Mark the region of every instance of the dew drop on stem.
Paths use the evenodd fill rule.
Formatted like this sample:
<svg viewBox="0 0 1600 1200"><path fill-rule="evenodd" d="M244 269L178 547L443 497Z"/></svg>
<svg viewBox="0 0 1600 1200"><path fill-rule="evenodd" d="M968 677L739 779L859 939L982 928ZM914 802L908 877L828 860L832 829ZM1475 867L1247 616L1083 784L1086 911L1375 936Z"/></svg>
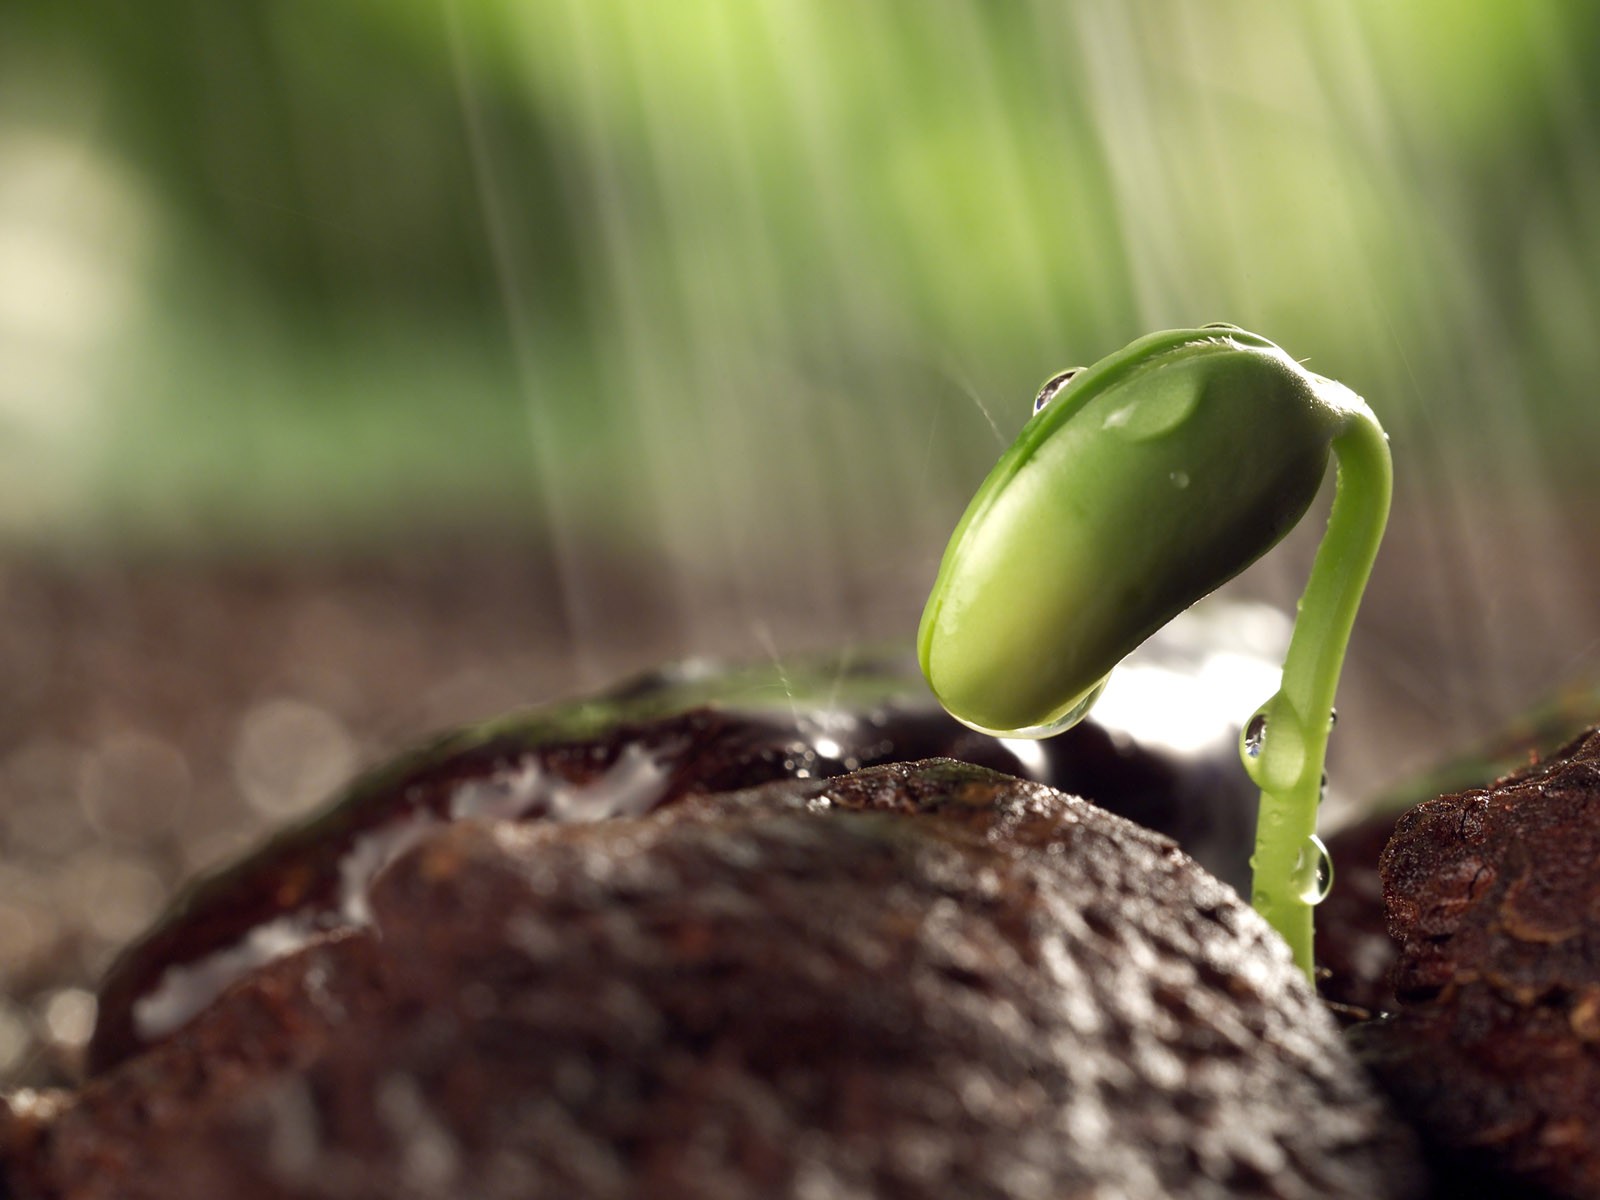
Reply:
<svg viewBox="0 0 1600 1200"><path fill-rule="evenodd" d="M1252 716L1243 732L1243 748L1246 756L1253 759L1259 757L1264 746L1268 721L1266 713L1259 710Z"/></svg>
<svg viewBox="0 0 1600 1200"><path fill-rule="evenodd" d="M1320 904L1332 889L1333 869L1330 855L1321 839L1313 834L1307 840L1300 850L1291 878L1291 883L1300 899L1310 905Z"/></svg>

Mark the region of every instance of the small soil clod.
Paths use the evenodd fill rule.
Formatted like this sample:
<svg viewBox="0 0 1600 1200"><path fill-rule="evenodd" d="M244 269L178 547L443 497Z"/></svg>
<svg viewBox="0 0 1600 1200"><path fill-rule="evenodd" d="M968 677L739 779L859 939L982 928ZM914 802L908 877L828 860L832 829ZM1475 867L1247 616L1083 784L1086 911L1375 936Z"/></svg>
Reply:
<svg viewBox="0 0 1600 1200"><path fill-rule="evenodd" d="M1399 1012L1354 1031L1355 1045L1404 1110L1457 1172L1491 1170L1507 1180L1506 1195L1600 1196L1600 1143L1593 1135L1593 1115L1600 1110L1600 832L1600 731L1591 731L1542 764L1528 768L1492 787L1429 800L1401 818L1381 863L1391 933L1401 947L1393 981Z"/></svg>

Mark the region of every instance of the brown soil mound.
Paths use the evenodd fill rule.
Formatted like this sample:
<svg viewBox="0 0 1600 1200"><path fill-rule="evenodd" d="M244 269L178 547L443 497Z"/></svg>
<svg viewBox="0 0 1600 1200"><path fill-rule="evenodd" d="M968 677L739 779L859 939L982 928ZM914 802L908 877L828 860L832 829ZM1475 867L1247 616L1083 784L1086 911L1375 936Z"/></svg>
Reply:
<svg viewBox="0 0 1600 1200"><path fill-rule="evenodd" d="M242 979L198 1019L63 1100L18 1105L7 1135L13 1188L20 1197L655 1197L1417 1196L1408 1135L1387 1119L1322 1008L1262 921L1167 840L1041 785L938 760L687 800L638 818L520 824L471 818L431 830L372 879L369 925L328 935Z"/></svg>

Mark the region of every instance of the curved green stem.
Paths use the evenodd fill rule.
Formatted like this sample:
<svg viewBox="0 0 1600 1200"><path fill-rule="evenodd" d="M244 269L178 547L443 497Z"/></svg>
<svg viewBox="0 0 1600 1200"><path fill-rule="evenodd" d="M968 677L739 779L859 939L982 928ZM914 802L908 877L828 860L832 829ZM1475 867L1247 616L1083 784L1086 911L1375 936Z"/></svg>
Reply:
<svg viewBox="0 0 1600 1200"><path fill-rule="evenodd" d="M1337 489L1325 535L1314 560L1285 661L1280 689L1257 713L1266 720L1257 740L1247 737L1243 752L1245 767L1262 792L1253 867L1252 903L1289 943L1296 962L1311 977L1313 970L1313 906L1321 897L1316 881L1321 847L1314 840L1335 691L1347 644L1386 522L1392 489L1392 471L1386 436L1369 410L1360 402L1348 408L1349 422L1331 444L1337 460Z"/></svg>

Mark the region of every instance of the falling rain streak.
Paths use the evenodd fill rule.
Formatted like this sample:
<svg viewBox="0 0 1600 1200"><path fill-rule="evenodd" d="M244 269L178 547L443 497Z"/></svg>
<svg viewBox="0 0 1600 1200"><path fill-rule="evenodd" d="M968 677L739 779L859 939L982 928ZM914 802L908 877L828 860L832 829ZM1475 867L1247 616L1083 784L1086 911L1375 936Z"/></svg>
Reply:
<svg viewBox="0 0 1600 1200"><path fill-rule="evenodd" d="M531 103L571 129L551 165L585 223L579 317L589 362L572 362L516 298L539 280L500 180L531 151L468 113L490 244L520 359L546 523L570 578L566 606L578 642L606 641L593 601L604 587L588 551L599 537L649 549L682 648L766 653L758 627L778 640L890 635L915 603L962 495L1018 427L1013 400L1043 363L1097 355L1144 329L1226 320L1256 326L1354 375L1395 435L1402 491L1395 541L1415 544L1406 565L1381 563L1347 686L1369 696L1406 696L1434 732L1492 718L1491 697L1527 697L1567 649L1511 646L1486 613L1505 602L1505 572L1490 572L1483 531L1515 524L1512 554L1537 545L1559 562L1572 530L1552 500L1514 485L1543 454L1514 403L1516 362L1483 360L1505 325L1488 268L1423 297L1394 282L1438 280L1448 247L1478 244L1457 178L1418 172L1414 100L1431 82L1398 68L1405 19L1369 6L1317 6L1261 24L1242 3L1162 22L1145 3L1029 4L1002 14L967 2L937 7L908 28L871 6L845 24L810 6L692 4L675 9L571 1L457 34L463 95L478 96L509 60ZM1579 112L1561 40L1532 16L1506 20L1506 73L1527 57L1554 111ZM1346 751L1358 778L1391 775L1428 751L1415 737L1387 745L1393 723L1372 715ZM1577 583L1559 574L1533 598L1538 627L1600 637ZM1303 542L1242 585L1288 605L1303 574ZM580 445L550 411L581 402L613 414ZM1129 436L1157 436L1183 419L1179 412L1110 414ZM1497 452L1460 472L1469 428ZM1411 629L1399 598L1416 594L1433 617ZM1064 372L1037 393L1037 413L1071 380ZM1378 645L1410 637L1417 655L1381 654Z"/></svg>

